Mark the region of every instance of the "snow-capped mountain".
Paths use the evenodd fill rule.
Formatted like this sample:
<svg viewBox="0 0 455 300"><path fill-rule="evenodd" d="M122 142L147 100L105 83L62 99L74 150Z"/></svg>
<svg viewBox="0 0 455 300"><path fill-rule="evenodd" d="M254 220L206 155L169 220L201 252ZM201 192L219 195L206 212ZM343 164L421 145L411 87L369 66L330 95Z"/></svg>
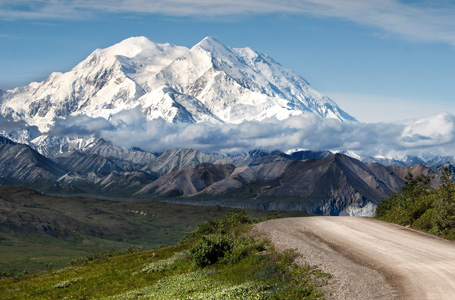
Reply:
<svg viewBox="0 0 455 300"><path fill-rule="evenodd" d="M277 63L269 57L249 48L232 48L224 45L215 39L207 37L190 49L168 44L156 44L144 37L132 37L106 49L97 49L68 73L52 73L45 81L32 83L27 86L0 92L0 114L5 117L24 121L31 126L37 126L41 132L48 132L58 119L64 119L70 116L85 115L93 118L100 117L106 119L119 112L139 108L148 120L162 118L170 122L215 122L238 123L250 120L261 120L271 117L282 119L307 112L326 118L333 118L343 121L355 119L339 108L335 102L316 91L301 77Z"/></svg>

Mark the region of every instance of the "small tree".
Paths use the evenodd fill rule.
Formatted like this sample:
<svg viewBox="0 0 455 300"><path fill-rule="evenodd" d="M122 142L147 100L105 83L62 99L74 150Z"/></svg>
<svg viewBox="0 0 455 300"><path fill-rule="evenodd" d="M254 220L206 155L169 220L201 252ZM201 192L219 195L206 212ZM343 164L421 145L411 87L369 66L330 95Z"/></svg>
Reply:
<svg viewBox="0 0 455 300"><path fill-rule="evenodd" d="M409 172L405 178L405 185L402 189L401 193L397 193L392 195L386 200L379 204L376 210L376 216L383 220L396 223L403 225L411 225L424 214L426 210L430 208L432 204L432 200L427 196L431 194L432 189L429 185L430 181L430 177L428 176L421 175L416 178Z"/></svg>
<svg viewBox="0 0 455 300"><path fill-rule="evenodd" d="M403 200L402 204L403 214L403 221L406 225L410 225L424 214L427 209L431 207L431 202L426 201L428 196L432 190L429 184L431 179L429 176L421 175L416 178L409 172L405 179L405 185L402 190Z"/></svg>
<svg viewBox="0 0 455 300"><path fill-rule="evenodd" d="M435 200L433 204L434 212L433 221L433 225L432 232L447 235L452 231L454 234L455 226L455 201L454 184L451 183L451 177L452 173L449 168L445 167L441 179L441 187L438 196Z"/></svg>

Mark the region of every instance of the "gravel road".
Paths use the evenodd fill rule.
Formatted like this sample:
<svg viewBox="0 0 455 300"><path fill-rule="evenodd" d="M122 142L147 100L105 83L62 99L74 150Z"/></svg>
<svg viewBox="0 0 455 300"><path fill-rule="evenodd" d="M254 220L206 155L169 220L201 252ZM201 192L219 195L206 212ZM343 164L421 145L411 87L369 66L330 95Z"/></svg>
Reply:
<svg viewBox="0 0 455 300"><path fill-rule="evenodd" d="M455 299L455 243L441 239L403 227L367 218L345 217L309 217L299 218L277 219L257 224L257 229L267 234L278 249L297 249L302 255L297 262L303 264L318 265L322 270L332 274L333 278L325 288L327 293L326 298L331 300L350 299L362 300L373 299L436 299L440 300L449 299Z"/></svg>

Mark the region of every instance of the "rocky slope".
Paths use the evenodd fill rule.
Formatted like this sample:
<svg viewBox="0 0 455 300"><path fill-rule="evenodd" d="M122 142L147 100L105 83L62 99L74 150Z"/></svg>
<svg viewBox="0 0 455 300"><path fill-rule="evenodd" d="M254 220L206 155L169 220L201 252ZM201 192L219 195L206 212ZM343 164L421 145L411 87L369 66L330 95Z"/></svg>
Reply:
<svg viewBox="0 0 455 300"><path fill-rule="evenodd" d="M243 166L235 168L231 165L222 165L202 164L195 167L169 173L138 191L135 195L139 197L150 196L193 196L185 201L196 203L203 203L233 205L241 207L286 210L299 210L327 215L372 215L378 203L393 193L398 192L404 184L404 179L402 175L408 169L397 167L391 169L378 164L366 165L359 161L341 154L336 154L320 160L309 160L304 162L288 161L280 161L254 166ZM415 166L415 174L432 174L431 170L422 166ZM395 175L394 170L399 173Z"/></svg>
<svg viewBox="0 0 455 300"><path fill-rule="evenodd" d="M41 181L53 182L61 176L68 172L65 168L38 153L26 145L16 143L4 137L0 137L0 177L5 180L10 180L22 182L38 183Z"/></svg>
<svg viewBox="0 0 455 300"><path fill-rule="evenodd" d="M48 158L26 145L16 143L2 137L0 141L0 184L6 184L32 187L44 192L67 194L92 194L107 197L134 199L168 199L205 205L209 204L264 209L295 210L328 215L371 215L378 203L392 194L400 190L408 173L418 176L422 174L434 177L432 184L436 188L442 169L430 169L421 165L407 166L384 166L378 163L366 164L347 155L305 151L288 155L278 151L270 153L255 151L235 156L203 153L197 150L185 149L175 149L159 154L153 154L134 149L128 150L116 147L102 139L94 139L90 141L72 140L60 145L58 149L46 148L47 153L54 155Z"/></svg>

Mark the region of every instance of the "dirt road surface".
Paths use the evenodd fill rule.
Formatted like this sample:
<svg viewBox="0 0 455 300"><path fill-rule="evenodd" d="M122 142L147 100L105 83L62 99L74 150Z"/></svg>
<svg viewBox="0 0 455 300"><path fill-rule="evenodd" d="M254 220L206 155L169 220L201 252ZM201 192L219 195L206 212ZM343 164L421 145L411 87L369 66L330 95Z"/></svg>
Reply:
<svg viewBox="0 0 455 300"><path fill-rule="evenodd" d="M400 226L383 222L368 218L344 217L309 217L301 218L277 219L258 224L257 228L267 234L278 249L297 249L302 255L297 262L301 264L317 265L324 271L334 275L326 287L326 298L331 300L348 299L362 300L373 299L416 299L420 300L429 299L447 300L455 298L455 243L441 239Z"/></svg>

